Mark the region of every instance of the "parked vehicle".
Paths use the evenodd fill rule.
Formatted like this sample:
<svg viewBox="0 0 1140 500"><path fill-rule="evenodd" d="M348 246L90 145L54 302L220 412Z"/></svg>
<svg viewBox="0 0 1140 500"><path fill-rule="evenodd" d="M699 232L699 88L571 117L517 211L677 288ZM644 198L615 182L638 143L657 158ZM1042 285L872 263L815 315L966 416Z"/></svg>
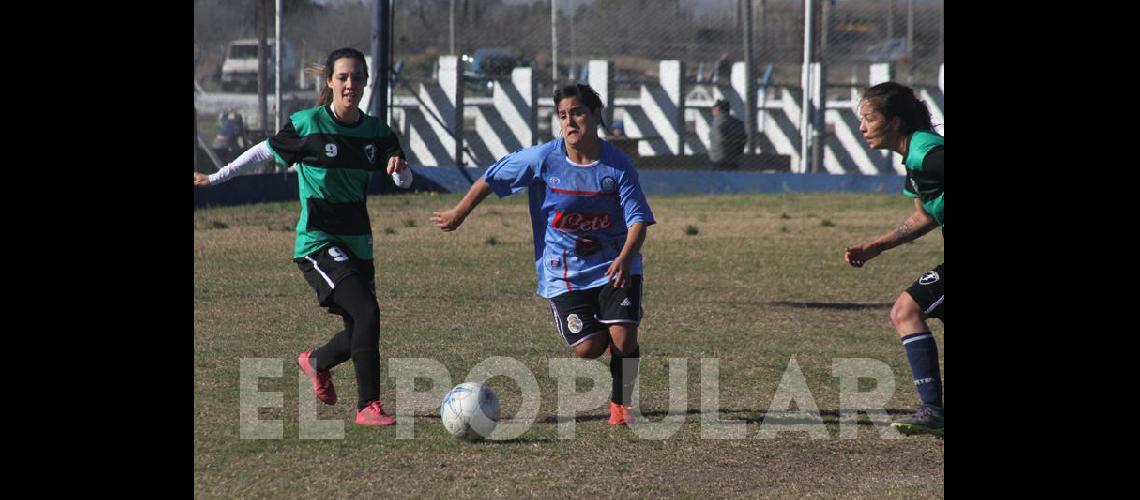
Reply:
<svg viewBox="0 0 1140 500"><path fill-rule="evenodd" d="M221 87L223 91L235 91L256 92L257 88L258 66L257 56L258 50L258 39L243 39L231 42L227 49L225 61L223 62L221 74ZM282 40L282 90L296 88L297 63L291 46L288 41ZM275 38L267 39L268 50L266 51L267 89L272 92L275 80Z"/></svg>

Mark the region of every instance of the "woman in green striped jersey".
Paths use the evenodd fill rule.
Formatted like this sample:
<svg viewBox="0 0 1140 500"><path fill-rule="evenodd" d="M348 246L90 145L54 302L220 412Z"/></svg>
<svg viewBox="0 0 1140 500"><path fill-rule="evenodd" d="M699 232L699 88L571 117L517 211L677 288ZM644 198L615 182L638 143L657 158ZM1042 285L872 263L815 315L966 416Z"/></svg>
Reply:
<svg viewBox="0 0 1140 500"><path fill-rule="evenodd" d="M914 199L914 211L894 229L869 242L848 246L844 252L844 261L855 267L861 267L869 260L892 248L916 239L937 227L944 228L944 136L935 133L927 105L916 98L912 89L894 82L886 82L869 88L860 101L860 131L871 148L892 151L902 156L906 170L903 194ZM942 435L944 425L943 387L940 375L937 346L927 323L927 318L937 318L944 322L944 299L945 267L943 263L927 272L898 297L890 313L890 318L906 352L922 406L909 418L891 425L904 433L929 433Z"/></svg>
<svg viewBox="0 0 1140 500"><path fill-rule="evenodd" d="M204 187L222 182L248 168L273 158L286 165L296 164L301 207L293 258L316 293L320 305L343 318L344 328L322 347L300 353L297 363L309 378L319 401L332 405L337 399L329 369L352 359L357 383L356 423L363 425L393 425L396 419L384 412L380 399L379 311L375 290L371 226L365 205L367 188L374 171L383 169L403 188L410 187L412 176L396 134L380 119L365 114L357 107L366 87L368 71L364 55L353 48L333 50L321 71L325 83L316 107L293 113L282 131L248 150L223 169L208 176L195 172L195 186Z"/></svg>

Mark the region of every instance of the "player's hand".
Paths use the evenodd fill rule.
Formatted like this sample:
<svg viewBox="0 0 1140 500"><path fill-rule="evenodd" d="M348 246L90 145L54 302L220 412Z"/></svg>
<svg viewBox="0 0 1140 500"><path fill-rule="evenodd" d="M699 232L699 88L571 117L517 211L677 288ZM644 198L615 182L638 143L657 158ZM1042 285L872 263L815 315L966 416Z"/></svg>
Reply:
<svg viewBox="0 0 1140 500"><path fill-rule="evenodd" d="M386 174L391 175L396 172L404 172L407 168L408 165L405 159L395 156L389 158L386 169Z"/></svg>
<svg viewBox="0 0 1140 500"><path fill-rule="evenodd" d="M211 184L207 175L196 172L194 172L194 186L199 188L202 187L209 187Z"/></svg>
<svg viewBox="0 0 1140 500"><path fill-rule="evenodd" d="M870 243L868 243L854 245L848 246L844 251L844 261L854 267L861 267L869 260L877 256L882 252Z"/></svg>
<svg viewBox="0 0 1140 500"><path fill-rule="evenodd" d="M453 231L459 227L463 222L466 217L460 215L458 209L453 209L441 212L433 212L433 213L430 219L431 223L445 232Z"/></svg>
<svg viewBox="0 0 1140 500"><path fill-rule="evenodd" d="M615 288L621 288L629 285L630 279L630 270L628 267L626 259L619 256L609 267L606 272L608 279L613 282Z"/></svg>

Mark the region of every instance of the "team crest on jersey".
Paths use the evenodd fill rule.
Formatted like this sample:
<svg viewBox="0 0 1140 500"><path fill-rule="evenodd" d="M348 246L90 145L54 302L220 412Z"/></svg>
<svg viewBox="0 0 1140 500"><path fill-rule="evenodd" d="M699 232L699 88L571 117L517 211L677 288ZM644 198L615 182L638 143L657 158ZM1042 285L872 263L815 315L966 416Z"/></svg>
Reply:
<svg viewBox="0 0 1140 500"><path fill-rule="evenodd" d="M561 259L558 257L552 257L549 261L549 265L553 268L557 268L562 266Z"/></svg>
<svg viewBox="0 0 1140 500"><path fill-rule="evenodd" d="M325 153L327 157L332 158L337 156L338 152L336 144L326 144L325 149Z"/></svg>
<svg viewBox="0 0 1140 500"><path fill-rule="evenodd" d="M337 247L329 247L328 251L329 255L333 257L334 261L341 262L349 260L349 257L342 251Z"/></svg>
<svg viewBox="0 0 1140 500"><path fill-rule="evenodd" d="M376 152L374 144L369 144L364 147L364 151L368 161L371 165L375 163L375 156Z"/></svg>
<svg viewBox="0 0 1140 500"><path fill-rule="evenodd" d="M614 192L617 188L617 182L613 177L607 176L602 179L601 184L603 192Z"/></svg>
<svg viewBox="0 0 1140 500"><path fill-rule="evenodd" d="M581 332L583 328L583 323L581 319L575 314L570 314L567 318L567 325L572 334L573 333L576 334Z"/></svg>
<svg viewBox="0 0 1140 500"><path fill-rule="evenodd" d="M557 185L560 183L560 179L557 177L550 177L548 181L549 185Z"/></svg>
<svg viewBox="0 0 1140 500"><path fill-rule="evenodd" d="M928 271L919 279L919 284L924 285L928 285L939 281L940 277L938 273L934 271Z"/></svg>

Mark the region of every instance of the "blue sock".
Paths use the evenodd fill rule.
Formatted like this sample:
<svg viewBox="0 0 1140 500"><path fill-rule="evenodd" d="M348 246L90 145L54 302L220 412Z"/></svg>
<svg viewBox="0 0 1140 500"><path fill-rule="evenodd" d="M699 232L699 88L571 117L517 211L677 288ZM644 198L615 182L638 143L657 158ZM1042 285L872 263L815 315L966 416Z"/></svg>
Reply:
<svg viewBox="0 0 1140 500"><path fill-rule="evenodd" d="M902 338L918 394L923 404L943 408L942 384L939 370L937 345L933 336L930 332L921 332L908 335Z"/></svg>

